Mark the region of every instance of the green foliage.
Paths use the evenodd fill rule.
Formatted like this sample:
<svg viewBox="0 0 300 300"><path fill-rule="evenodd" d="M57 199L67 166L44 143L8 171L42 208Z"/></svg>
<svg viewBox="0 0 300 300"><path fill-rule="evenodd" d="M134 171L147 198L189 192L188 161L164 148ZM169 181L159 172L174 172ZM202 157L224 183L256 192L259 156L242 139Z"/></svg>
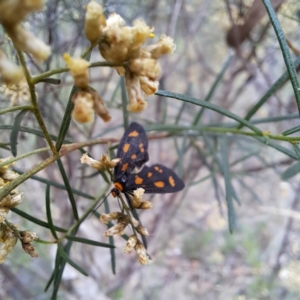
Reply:
<svg viewBox="0 0 300 300"><path fill-rule="evenodd" d="M156 94L159 99L145 114L135 115L127 111L128 100L124 78L115 79L113 89L107 78L101 88L111 90L110 98L106 100L106 105L111 109L116 111L116 119L105 127L102 123L94 132L92 126L80 126L72 122L71 114L74 107L72 98L77 89L58 85L66 82L63 76L68 70L59 59L62 53L55 53L59 65L54 68L54 62L49 59L35 77L29 73L30 65L20 50L18 52L19 61L28 73L26 78L31 90L32 101L30 105L24 105L0 108L0 114L7 118L8 122L1 122L0 130L6 133L0 143L1 156L12 154L14 159L0 164L0 168L10 163L25 160L31 162L31 168L14 169L21 175L0 190L0 199L4 198L23 183L32 184L31 179L45 186L45 201L38 199L44 209L44 216L17 208L10 210L23 219L47 230L39 242L39 247L45 247L49 244L56 245L55 263L44 291L51 290L51 298L57 300L65 267L68 264L87 277L90 272L72 251L74 244L83 246L105 248L110 255L112 273L117 274L117 257L114 238L110 236L107 243L99 242L96 237L78 237L82 223L91 215L100 216L94 209L110 190L110 174L106 171L86 173L86 167L80 168L79 158L75 167L68 159L72 152L84 153L90 147L96 145L113 158L121 132L119 128L127 128L132 120L137 120L145 125L151 139L157 140L161 143L172 139L174 147L170 151L174 168L178 174L184 178L187 188L180 200L175 202L170 219L181 207L190 188L200 188L211 179L211 186L221 211L225 207L230 235L224 230L217 233L213 230L199 229L183 240L182 255L189 260L199 260L202 254L210 255L217 234L225 239L218 252L221 256L240 255L251 270L263 268L265 263L261 258L261 241L257 240L258 233L253 229L239 228L239 205L250 205L244 200L245 196L237 186L257 200L263 202L263 195L247 185L246 178L250 173L248 166L259 161L257 168L268 169L270 164L263 160L265 150L270 158L275 153L274 163L271 167L280 168L278 172L282 180L289 180L300 173L300 163L299 136L293 134L300 132L300 127L291 121L299 119L299 114L268 116L261 119L252 119L264 105L270 103L272 98L287 84L295 107L300 113L300 93L296 70L300 65L300 57L292 58L279 22L269 0L263 0L278 41L286 68L280 74L276 74L276 80L265 89L263 95L250 105L244 103L242 113L215 100L222 85L230 84L230 80L226 77L235 62L232 55L223 60L223 65L219 67L202 98L193 92L194 88L192 82L186 82L186 93L180 93L174 84L174 90L165 90L163 84ZM249 284L246 295L250 298L268 299L264 291L274 289L274 281L259 274ZM47 98L44 88L45 100L35 96L35 90L44 84L58 89L52 99ZM54 213L58 201L64 202L69 212L59 217ZM94 44L84 49L80 43L80 50L86 60L91 60ZM20 148L30 139L40 142L31 143L32 149L20 153ZM91 66L91 71L100 70L106 65L95 61ZM120 288L113 292L113 299L120 299L125 296ZM56 188L66 193L65 199L55 199ZM286 128L281 132L271 129L279 122ZM28 160L31 156L43 154L47 157L39 156L39 163ZM113 211L106 200L104 204L105 214ZM238 238L233 233L245 229L243 239ZM46 175L36 175L39 171L54 168ZM205 168L206 173L198 176L201 167ZM61 79L51 78L58 73ZM79 174L75 181L72 172ZM47 143L48 148L37 146ZM135 218L139 220L139 215L134 211ZM128 236L124 234L122 238L127 241ZM107 228L111 227L113 223L108 223ZM288 163L281 164L282 159ZM86 139L80 142L82 136Z"/></svg>

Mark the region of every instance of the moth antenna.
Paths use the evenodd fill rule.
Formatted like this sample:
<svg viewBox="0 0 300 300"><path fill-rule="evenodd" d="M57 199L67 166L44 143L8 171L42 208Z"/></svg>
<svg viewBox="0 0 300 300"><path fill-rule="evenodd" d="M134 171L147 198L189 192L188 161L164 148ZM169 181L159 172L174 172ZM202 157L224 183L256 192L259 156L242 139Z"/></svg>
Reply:
<svg viewBox="0 0 300 300"><path fill-rule="evenodd" d="M89 219L97 210L106 200L111 193L111 191L109 194L105 196L105 198L101 201L100 205L99 203L95 209L93 209L93 210L90 214L88 218Z"/></svg>

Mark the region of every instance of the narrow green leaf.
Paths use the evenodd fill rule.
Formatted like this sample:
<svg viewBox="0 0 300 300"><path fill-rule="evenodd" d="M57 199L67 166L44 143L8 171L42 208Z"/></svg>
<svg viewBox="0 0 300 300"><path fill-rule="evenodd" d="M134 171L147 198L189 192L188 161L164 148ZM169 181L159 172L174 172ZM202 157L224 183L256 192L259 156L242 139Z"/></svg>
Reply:
<svg viewBox="0 0 300 300"><path fill-rule="evenodd" d="M62 163L60 159L58 159L57 162L58 166L64 182L69 198L71 204L74 217L77 222L79 219L76 203L71 187L69 181L65 172L65 170Z"/></svg>
<svg viewBox="0 0 300 300"><path fill-rule="evenodd" d="M72 100L73 95L75 94L77 90L76 86L73 86L71 91L63 119L61 125L57 139L56 146L57 151L59 151L63 143L70 125L71 121L71 114L74 107L74 104Z"/></svg>
<svg viewBox="0 0 300 300"><path fill-rule="evenodd" d="M114 247L110 249L111 261L112 272L115 276L116 272L116 260ZM104 204L105 212L106 214L110 213L110 210L108 201L105 201ZM112 246L114 246L114 240L113 236L109 236L109 244ZM112 224L108 224L108 228L112 226Z"/></svg>
<svg viewBox="0 0 300 300"><path fill-rule="evenodd" d="M25 109L21 111L20 111L16 117L14 121L14 122L10 136L10 144L11 152L15 157L17 154L17 145L18 135L20 127L20 125L25 115L28 111L29 110Z"/></svg>
<svg viewBox="0 0 300 300"><path fill-rule="evenodd" d="M55 85L59 85L61 82L61 80L60 79L50 78L46 78L39 80L39 82L43 82Z"/></svg>
<svg viewBox="0 0 300 300"><path fill-rule="evenodd" d="M34 175L29 178L31 179L56 187L61 189L66 190L66 188L64 185L51 180ZM84 198L92 200L96 200L94 199L96 198L83 192L75 189L72 189L73 194L75 194L83 197ZM25 173L23 172L18 169L14 168L13 170L18 173L21 174Z"/></svg>
<svg viewBox="0 0 300 300"><path fill-rule="evenodd" d="M204 107L211 110L215 111L225 116L235 120L249 128L259 135L261 136L263 135L261 131L256 127L249 122L238 116L220 107L210 103L191 97L182 94L174 93L172 92L159 90L159 91L154 94L158 95L176 99L190 103L191 103L195 105Z"/></svg>
<svg viewBox="0 0 300 300"><path fill-rule="evenodd" d="M292 151L272 141L268 140L267 140L264 138L258 137L254 137L254 138L262 143L267 145L277 150L282 153L283 153L292 158L297 160L298 158Z"/></svg>
<svg viewBox="0 0 300 300"><path fill-rule="evenodd" d="M46 189L46 198L45 196L46 202L46 212L48 224L51 232L53 236L57 241L58 239L56 232L54 228L51 212L50 194L50 186L51 185L47 184Z"/></svg>
<svg viewBox="0 0 300 300"><path fill-rule="evenodd" d="M60 242L58 245L58 249L59 253L62 257L63 258L65 259L68 264L69 264L78 271L82 274L86 276L88 276L88 273L84 270L72 260L71 259L64 251L63 248L62 249Z"/></svg>
<svg viewBox="0 0 300 300"><path fill-rule="evenodd" d="M288 72L285 72L271 87L263 96L249 111L244 118L246 120L250 120L251 118L267 100L277 91L278 91L289 78L289 76ZM297 68L300 64L300 57L299 57L295 60L294 65ZM237 128L237 129L241 129L243 126L241 123ZM296 116L299 117L299 115Z"/></svg>
<svg viewBox="0 0 300 300"><path fill-rule="evenodd" d="M287 136L297 132L300 131L300 125L298 126L297 126L283 132L282 134L283 136Z"/></svg>
<svg viewBox="0 0 300 300"><path fill-rule="evenodd" d="M30 215L16 208L10 208L10 210L26 219L36 224L46 228L49 229L51 229L50 228L49 224ZM56 226L53 226L53 227L56 231L63 232L67 232L67 230Z"/></svg>
<svg viewBox="0 0 300 300"><path fill-rule="evenodd" d="M125 84L125 79L123 75L121 78L121 87L122 105L123 117L124 129L126 130L129 124L128 116L128 112L127 108L128 102L126 89Z"/></svg>
<svg viewBox="0 0 300 300"><path fill-rule="evenodd" d="M105 243L99 242L96 241L83 238L76 237L72 236L65 236L67 239L73 241L82 243L96 246L100 247L111 248L115 248L115 246Z"/></svg>
<svg viewBox="0 0 300 300"><path fill-rule="evenodd" d="M296 175L300 172L300 161L298 161L295 163L287 169L284 172L281 176L282 181L283 180L287 180L292 177Z"/></svg>
<svg viewBox="0 0 300 300"><path fill-rule="evenodd" d="M221 81L226 71L230 65L232 58L232 56L230 56L225 63L221 71L216 78L207 95L204 99L204 101L209 102L211 99L217 87ZM196 125L199 123L199 122L204 112L205 108L203 107L202 107L194 119L193 123L191 124Z"/></svg>
<svg viewBox="0 0 300 300"><path fill-rule="evenodd" d="M222 166L222 168L225 184L226 196L226 200L228 213L229 229L230 233L232 233L234 228L235 220L235 215L233 203L232 198L233 198L233 194L231 181L229 168L228 157L228 152L227 137L228 136L224 135L221 138L220 146L221 148Z"/></svg>
<svg viewBox="0 0 300 300"><path fill-rule="evenodd" d="M300 159L300 150L298 144L296 146L294 143L293 147L298 158L299 161Z"/></svg>
<svg viewBox="0 0 300 300"><path fill-rule="evenodd" d="M54 268L54 270L53 270L51 275L45 287L44 292L46 292L56 277L58 272L59 272L59 268L60 260L61 259L60 255L58 251L58 250L57 248L56 254Z"/></svg>
<svg viewBox="0 0 300 300"><path fill-rule="evenodd" d="M270 0L263 0L263 2L265 6L270 19L272 25L276 34L277 38L281 48L282 53L287 69L291 83L293 88L297 106L299 114L300 114L300 98L299 83L297 74L296 69L292 61L292 58L282 29Z"/></svg>

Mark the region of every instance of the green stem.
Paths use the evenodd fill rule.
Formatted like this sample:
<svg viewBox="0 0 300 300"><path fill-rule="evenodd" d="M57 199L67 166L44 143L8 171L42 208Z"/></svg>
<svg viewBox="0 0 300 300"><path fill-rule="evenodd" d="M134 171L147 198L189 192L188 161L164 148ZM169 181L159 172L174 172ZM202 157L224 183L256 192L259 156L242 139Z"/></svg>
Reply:
<svg viewBox="0 0 300 300"><path fill-rule="evenodd" d="M5 166L15 162L29 156L43 152L50 150L49 146L44 148L43 148L38 149L28 152L16 157L12 158L8 160L6 160L2 163L0 163L0 168L1 168Z"/></svg>
<svg viewBox="0 0 300 300"><path fill-rule="evenodd" d="M43 73L32 77L32 82L33 84L37 84L39 82L43 79L50 77L50 76L66 72L70 71L68 67L63 67L65 68L54 69ZM91 63L89 66L89 68L100 67L98 66L105 67L113 67L122 66L122 64L118 63L119 64L114 63L104 62L94 62L96 63Z"/></svg>
<svg viewBox="0 0 300 300"><path fill-rule="evenodd" d="M55 146L52 142L52 140L49 134L43 119L41 112L39 108L35 91L35 86L30 73L27 67L24 56L21 50L16 47L16 48L20 63L22 65L24 72L26 80L28 84L31 97L32 105L32 110L40 127L41 131L42 130L46 140L47 140L48 144L50 147L54 155L57 155L57 152Z"/></svg>
<svg viewBox="0 0 300 300"><path fill-rule="evenodd" d="M15 111L22 110L31 110L32 112L33 107L30 105L21 105L19 106L14 106L10 107L0 110L0 115Z"/></svg>

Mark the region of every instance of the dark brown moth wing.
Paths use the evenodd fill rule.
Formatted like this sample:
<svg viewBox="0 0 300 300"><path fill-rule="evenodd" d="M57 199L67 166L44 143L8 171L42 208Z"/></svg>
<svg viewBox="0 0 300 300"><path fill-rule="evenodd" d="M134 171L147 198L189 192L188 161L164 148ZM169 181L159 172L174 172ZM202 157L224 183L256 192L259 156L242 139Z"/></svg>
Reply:
<svg viewBox="0 0 300 300"><path fill-rule="evenodd" d="M121 159L121 160L114 170L115 181L116 180L125 173L130 174L135 167L140 168L144 163L148 161L149 158L148 153L148 142L146 133L144 129L139 123L133 122L129 126L126 130L119 144L116 157Z"/></svg>
<svg viewBox="0 0 300 300"><path fill-rule="evenodd" d="M170 193L177 192L183 189L185 186L184 182L174 173L174 171L160 164L156 164L150 167L146 166L137 174L132 174L128 176L127 181L124 187L124 192L137 190L135 189L139 188L143 188L145 191L145 193Z"/></svg>

